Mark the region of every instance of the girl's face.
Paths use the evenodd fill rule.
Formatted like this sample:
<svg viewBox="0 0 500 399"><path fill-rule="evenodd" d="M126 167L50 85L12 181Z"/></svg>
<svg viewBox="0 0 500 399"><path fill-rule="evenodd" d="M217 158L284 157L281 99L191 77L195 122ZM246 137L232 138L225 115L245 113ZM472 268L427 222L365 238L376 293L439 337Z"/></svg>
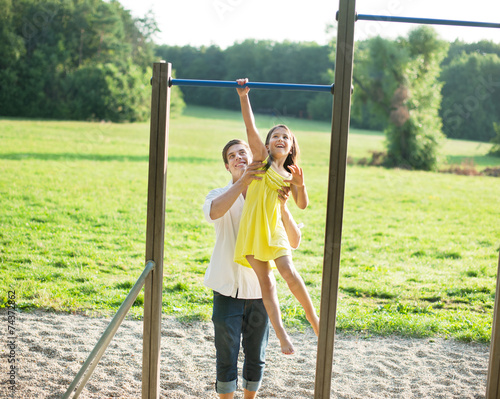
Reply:
<svg viewBox="0 0 500 399"><path fill-rule="evenodd" d="M293 141L293 137L291 133L287 129L282 127L277 127L272 133L269 139L268 145L266 146L270 154L275 158L279 158L288 156L292 149Z"/></svg>

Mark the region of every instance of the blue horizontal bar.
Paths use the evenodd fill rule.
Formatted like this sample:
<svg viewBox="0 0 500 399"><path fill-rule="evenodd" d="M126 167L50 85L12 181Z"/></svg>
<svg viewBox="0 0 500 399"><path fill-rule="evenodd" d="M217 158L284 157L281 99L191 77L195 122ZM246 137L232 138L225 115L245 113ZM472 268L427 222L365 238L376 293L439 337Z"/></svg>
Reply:
<svg viewBox="0 0 500 399"><path fill-rule="evenodd" d="M406 17L384 16L377 15L357 14L357 20L366 20L377 21L392 22L415 23L421 24L440 25L467 26L470 27L498 28L500 28L500 23L481 22L465 21L450 20L438 19L418 18Z"/></svg>
<svg viewBox="0 0 500 399"><path fill-rule="evenodd" d="M317 92L329 92L333 94L334 89L334 85L322 85L300 84L278 83L256 82L249 82L245 85L240 85L235 81L200 80L188 79L171 79L169 86L175 85L180 86L195 86L212 87L235 88L247 87L259 89L282 90L316 91Z"/></svg>

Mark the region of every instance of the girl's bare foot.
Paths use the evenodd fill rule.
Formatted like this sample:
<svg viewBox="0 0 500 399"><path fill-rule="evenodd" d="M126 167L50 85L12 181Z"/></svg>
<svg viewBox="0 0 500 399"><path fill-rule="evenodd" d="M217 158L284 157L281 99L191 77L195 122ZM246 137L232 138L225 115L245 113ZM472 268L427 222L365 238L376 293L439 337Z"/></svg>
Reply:
<svg viewBox="0 0 500 399"><path fill-rule="evenodd" d="M295 350L294 351L294 347L288 335L284 335L286 336L278 340L280 340L281 350L283 354L289 355L294 354Z"/></svg>

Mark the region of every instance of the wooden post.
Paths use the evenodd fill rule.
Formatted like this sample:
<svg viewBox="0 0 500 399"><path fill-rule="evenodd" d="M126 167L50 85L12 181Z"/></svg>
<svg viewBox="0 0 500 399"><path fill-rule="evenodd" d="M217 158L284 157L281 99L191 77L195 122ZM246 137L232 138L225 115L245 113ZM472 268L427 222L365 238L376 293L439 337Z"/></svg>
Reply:
<svg viewBox="0 0 500 399"><path fill-rule="evenodd" d="M494 312L492 324L492 335L490 347L489 365L488 370L486 393L486 399L500 399L500 318L499 314L500 278L500 253L499 258L497 272L496 290Z"/></svg>
<svg viewBox="0 0 500 399"><path fill-rule="evenodd" d="M333 110L332 119L332 130L326 224L324 258L320 315L320 329L318 343L315 388L315 399L330 398L336 318L340 261L343 209L345 185L348 136L350 117L354 39L355 9L355 0L340 0L339 5L337 44L336 55Z"/></svg>
<svg viewBox="0 0 500 399"><path fill-rule="evenodd" d="M150 136L147 219L146 242L146 261L153 260L156 266L145 281L144 307L143 342L142 395L142 399L158 399L159 395L161 323L162 304L163 268L165 220L165 202L168 147L168 133L170 106L170 95L169 80L171 76L171 64L163 62L153 64Z"/></svg>

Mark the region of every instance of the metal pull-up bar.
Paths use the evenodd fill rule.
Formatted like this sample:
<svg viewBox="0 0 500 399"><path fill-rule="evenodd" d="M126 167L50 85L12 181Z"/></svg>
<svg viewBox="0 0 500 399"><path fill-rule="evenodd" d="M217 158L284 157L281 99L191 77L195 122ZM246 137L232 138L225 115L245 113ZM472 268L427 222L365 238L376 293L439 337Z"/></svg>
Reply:
<svg viewBox="0 0 500 399"><path fill-rule="evenodd" d="M389 22L412 23L420 24L439 25L464 26L469 27L497 28L500 28L500 23L481 22L452 20L438 19L420 18L408 17L386 16L377 15L357 14L356 20L378 21Z"/></svg>
<svg viewBox="0 0 500 399"><path fill-rule="evenodd" d="M334 85L293 84L287 83L250 82L249 82L244 85L240 85L235 81L202 80L188 79L170 79L169 86L196 86L211 87L234 88L248 87L258 89L285 90L310 91L334 93Z"/></svg>

